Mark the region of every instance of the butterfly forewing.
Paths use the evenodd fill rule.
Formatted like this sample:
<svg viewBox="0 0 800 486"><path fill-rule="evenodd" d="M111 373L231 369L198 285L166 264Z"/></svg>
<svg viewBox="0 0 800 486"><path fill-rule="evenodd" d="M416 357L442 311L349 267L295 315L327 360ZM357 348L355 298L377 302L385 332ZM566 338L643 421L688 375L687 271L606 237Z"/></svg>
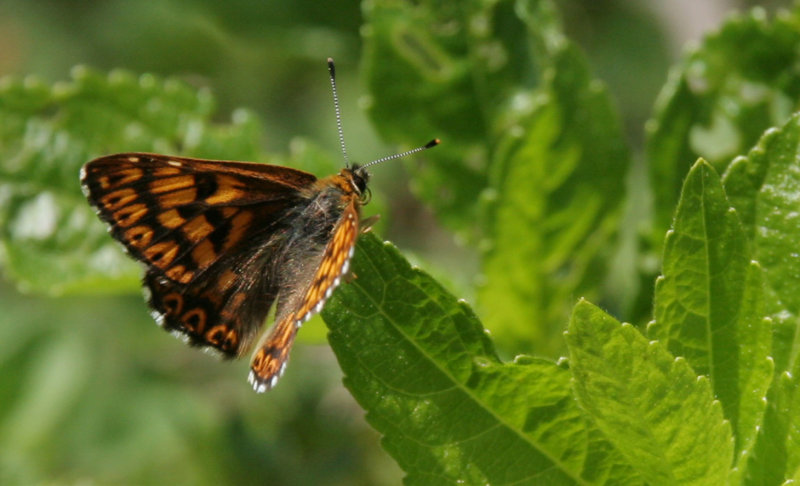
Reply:
<svg viewBox="0 0 800 486"><path fill-rule="evenodd" d="M144 283L150 294L150 303L157 321L167 329L185 335L191 344L216 348L228 356L235 356L247 350L254 334L259 330L276 295L277 284L274 272L263 272L280 245L280 230L287 212L308 198L302 192L317 181L313 175L285 167L237 162L213 161L148 154L118 154L97 159L84 166L82 184L89 200L97 209L101 218L109 224L111 234L122 243L130 254L147 266Z"/></svg>

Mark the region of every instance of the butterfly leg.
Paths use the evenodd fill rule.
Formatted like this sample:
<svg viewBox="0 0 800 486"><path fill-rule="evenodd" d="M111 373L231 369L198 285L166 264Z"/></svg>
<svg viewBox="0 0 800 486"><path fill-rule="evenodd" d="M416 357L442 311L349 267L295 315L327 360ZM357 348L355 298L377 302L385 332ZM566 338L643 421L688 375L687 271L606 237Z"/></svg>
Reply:
<svg viewBox="0 0 800 486"><path fill-rule="evenodd" d="M380 214L375 215L371 216L362 220L360 226L360 231L363 235L371 231L373 225L377 223L380 218Z"/></svg>

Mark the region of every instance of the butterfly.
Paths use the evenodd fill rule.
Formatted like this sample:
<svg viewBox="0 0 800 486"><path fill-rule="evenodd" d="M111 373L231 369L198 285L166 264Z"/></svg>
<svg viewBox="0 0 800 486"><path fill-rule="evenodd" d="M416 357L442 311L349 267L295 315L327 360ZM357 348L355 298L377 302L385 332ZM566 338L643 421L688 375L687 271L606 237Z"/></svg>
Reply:
<svg viewBox="0 0 800 486"><path fill-rule="evenodd" d="M360 208L370 200L368 166L428 149L440 143L436 139L418 148L361 165L349 163L344 143L333 61L328 59L338 131L346 166L339 173L319 180L310 173L287 167L245 162L209 160L145 153L126 153L104 156L87 163L81 170L81 185L91 205L128 253L145 265L143 285L153 317L160 326L193 345L219 351L225 358L239 357L255 346L248 380L259 394L273 387L283 373L298 329L324 306L325 302L347 274L361 226ZM273 327L256 341L270 310L275 307Z"/></svg>

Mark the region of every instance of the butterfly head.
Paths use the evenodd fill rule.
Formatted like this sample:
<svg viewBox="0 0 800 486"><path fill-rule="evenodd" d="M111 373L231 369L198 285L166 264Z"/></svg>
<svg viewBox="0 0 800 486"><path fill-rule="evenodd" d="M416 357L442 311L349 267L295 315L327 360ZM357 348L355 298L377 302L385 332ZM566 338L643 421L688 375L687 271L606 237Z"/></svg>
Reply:
<svg viewBox="0 0 800 486"><path fill-rule="evenodd" d="M370 175L367 171L366 168L357 164L351 164L350 166L342 170L340 174L342 176L346 179L351 189L360 197L362 204L367 204L371 198L371 194L368 185Z"/></svg>
<svg viewBox="0 0 800 486"><path fill-rule="evenodd" d="M400 153L377 159L363 165L355 164L349 164L346 168L341 171L340 175L346 178L353 190L363 198L368 198L369 189L367 187L370 177L367 167L391 160L397 159L434 147L440 143L440 139L434 139L423 146Z"/></svg>

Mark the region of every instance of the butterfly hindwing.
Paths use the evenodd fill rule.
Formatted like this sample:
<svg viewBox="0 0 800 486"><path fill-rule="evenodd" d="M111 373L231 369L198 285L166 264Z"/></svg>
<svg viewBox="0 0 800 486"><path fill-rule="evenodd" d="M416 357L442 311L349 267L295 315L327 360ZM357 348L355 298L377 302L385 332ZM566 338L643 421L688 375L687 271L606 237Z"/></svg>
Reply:
<svg viewBox="0 0 800 486"><path fill-rule="evenodd" d="M346 207L333 231L329 241L310 280L301 288L305 289L300 299L296 299L292 306L280 309L274 326L258 346L252 358L249 380L257 392L263 392L272 388L284 371L295 335L300 326L307 321L316 313L321 311L325 302L340 283L342 278L349 271L349 262L352 257L359 232L359 214L356 200L352 200Z"/></svg>
<svg viewBox="0 0 800 486"><path fill-rule="evenodd" d="M146 273L144 283L149 292L149 302L156 322L166 330L185 337L188 343L192 345L217 349L226 357L230 358L238 356L249 349L253 339L263 325L266 315L276 296L275 280L269 276L253 272L240 273L229 268L207 272L200 281L189 287L168 280L153 270Z"/></svg>

